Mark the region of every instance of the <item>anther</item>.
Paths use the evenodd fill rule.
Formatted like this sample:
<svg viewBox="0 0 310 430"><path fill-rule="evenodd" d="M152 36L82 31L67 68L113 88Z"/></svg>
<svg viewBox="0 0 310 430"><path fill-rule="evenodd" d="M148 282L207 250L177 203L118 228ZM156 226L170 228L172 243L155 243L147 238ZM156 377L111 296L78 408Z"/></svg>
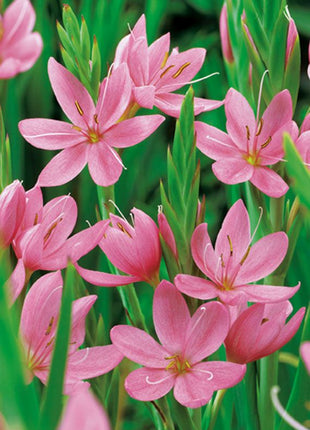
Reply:
<svg viewBox="0 0 310 430"><path fill-rule="evenodd" d="M263 124L263 120L264 119L260 118L260 122L259 120L257 131L255 135L258 136L259 136L262 130Z"/></svg>
<svg viewBox="0 0 310 430"><path fill-rule="evenodd" d="M169 56L169 52L167 52L169 51L165 52L164 58L160 67L162 69L164 68L167 62Z"/></svg>
<svg viewBox="0 0 310 430"><path fill-rule="evenodd" d="M45 333L45 335L49 335L51 331L54 320L54 316L52 316L49 323L48 327Z"/></svg>
<svg viewBox="0 0 310 430"><path fill-rule="evenodd" d="M221 253L220 258L222 268L225 268L225 264L223 258L223 253Z"/></svg>
<svg viewBox="0 0 310 430"><path fill-rule="evenodd" d="M248 125L244 126L246 127L247 140L250 140L250 130Z"/></svg>
<svg viewBox="0 0 310 430"><path fill-rule="evenodd" d="M54 335L46 345L45 348L49 347L53 342L54 340Z"/></svg>
<svg viewBox="0 0 310 430"><path fill-rule="evenodd" d="M233 248L231 239L229 235L227 235L228 243L229 241L230 251L230 256L234 255L233 254Z"/></svg>
<svg viewBox="0 0 310 430"><path fill-rule="evenodd" d="M125 233L131 238L133 237L130 235L130 234L120 222L118 222L117 225L120 230Z"/></svg>
<svg viewBox="0 0 310 430"><path fill-rule="evenodd" d="M249 245L245 253L240 262L240 265L244 265L243 264L247 258L249 254L251 247L251 245Z"/></svg>
<svg viewBox="0 0 310 430"><path fill-rule="evenodd" d="M269 319L267 318L263 318L261 322L261 324L263 324L269 321Z"/></svg>
<svg viewBox="0 0 310 430"><path fill-rule="evenodd" d="M82 129L80 127L73 125L72 127L73 129L78 131L81 132L82 132Z"/></svg>
<svg viewBox="0 0 310 430"><path fill-rule="evenodd" d="M82 117L84 114L84 113L78 101L76 99L75 101L75 105L78 112Z"/></svg>
<svg viewBox="0 0 310 430"><path fill-rule="evenodd" d="M261 146L262 149L268 146L272 139L272 138L270 135L268 138Z"/></svg>
<svg viewBox="0 0 310 430"><path fill-rule="evenodd" d="M35 216L33 225L37 225L38 221L38 213L36 213Z"/></svg>
<svg viewBox="0 0 310 430"><path fill-rule="evenodd" d="M160 78L160 79L163 78L164 75L170 70L171 70L171 68L175 67L175 65L171 65L168 67L161 73Z"/></svg>
<svg viewBox="0 0 310 430"><path fill-rule="evenodd" d="M99 124L98 119L98 115L96 114L95 113L93 117L96 124Z"/></svg>
<svg viewBox="0 0 310 430"><path fill-rule="evenodd" d="M61 218L53 223L44 237L43 242L44 240L44 245L46 242L49 238L53 230L57 227L58 223L62 221L64 219L62 218Z"/></svg>
<svg viewBox="0 0 310 430"><path fill-rule="evenodd" d="M177 71L177 72L172 75L173 80L174 79L181 75L181 74L184 70L186 68L192 63L189 62L187 62L181 66Z"/></svg>

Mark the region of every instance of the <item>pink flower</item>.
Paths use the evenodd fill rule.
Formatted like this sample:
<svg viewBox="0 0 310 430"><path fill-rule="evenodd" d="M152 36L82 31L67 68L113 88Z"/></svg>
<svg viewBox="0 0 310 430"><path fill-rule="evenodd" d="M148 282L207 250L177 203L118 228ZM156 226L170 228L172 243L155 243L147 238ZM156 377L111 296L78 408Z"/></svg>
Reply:
<svg viewBox="0 0 310 430"><path fill-rule="evenodd" d="M232 63L234 60L231 44L230 39L228 25L227 10L227 6L225 2L221 10L219 26L220 28L220 32L222 51L225 59L228 63Z"/></svg>
<svg viewBox="0 0 310 430"><path fill-rule="evenodd" d="M57 271L43 276L33 284L25 299L21 315L20 332L26 355L26 362L31 375L35 375L45 384L47 383L56 333L62 294L62 282L61 273ZM84 382L83 380L92 378L108 372L119 364L123 357L113 345L100 346L82 349L78 349L84 341L85 333L85 318L95 301L97 297L92 295L75 300L72 305L72 316L70 340L67 365L65 377L65 393L69 394Z"/></svg>
<svg viewBox="0 0 310 430"><path fill-rule="evenodd" d="M300 354L305 364L307 370L310 375L310 343L308 340L307 342L303 342L300 347Z"/></svg>
<svg viewBox="0 0 310 430"><path fill-rule="evenodd" d="M68 237L74 229L77 217L77 207L73 198L69 196L63 196L55 198L43 206L42 194L40 189L37 187L26 193L27 201L23 222L12 244L18 261L17 265L10 279L12 290L13 301L17 298L26 283L33 272L37 270L56 270L65 268L69 259L74 262L95 247L101 239L107 225L107 221L102 221L80 232L68 239Z"/></svg>
<svg viewBox="0 0 310 430"><path fill-rule="evenodd" d="M289 22L287 38L287 42L285 58L285 66L286 68L288 64L297 40L298 40L298 32L294 21L290 16L289 18Z"/></svg>
<svg viewBox="0 0 310 430"><path fill-rule="evenodd" d="M24 214L26 204L26 200L24 188L18 180L15 181L6 187L5 187L0 196L0 247L5 248L9 246L14 238L20 225L22 222Z"/></svg>
<svg viewBox="0 0 310 430"><path fill-rule="evenodd" d="M254 245L251 245L252 240L248 213L242 201L238 200L227 213L213 248L208 232L207 223L200 224L194 231L191 242L192 255L197 266L210 280L194 276L181 274L176 276L175 281L176 287L182 292L190 296L205 300L217 297L224 303L231 305L237 305L245 301L270 303L282 301L292 297L299 288L299 284L294 288L265 285L248 285L265 277L274 271L284 259L288 246L288 237L283 231L270 234L257 241Z"/></svg>
<svg viewBox="0 0 310 430"><path fill-rule="evenodd" d="M178 252L173 232L170 226L166 217L162 211L163 210L159 210L158 217L158 223L161 237L162 237L164 241L170 249L176 261L177 259L178 261Z"/></svg>
<svg viewBox="0 0 310 430"><path fill-rule="evenodd" d="M70 396L60 425L57 430L110 430L109 422L105 412L93 394L87 389L81 388L72 395Z"/></svg>
<svg viewBox="0 0 310 430"><path fill-rule="evenodd" d="M289 301L272 304L254 304L240 314L231 327L225 342L227 357L230 361L237 363L247 363L254 361L271 354L279 349L288 342L290 341L297 331L302 321L305 312L305 308L301 308L285 325L286 318L292 313L292 307Z"/></svg>
<svg viewBox="0 0 310 430"><path fill-rule="evenodd" d="M267 166L273 165L282 160L284 154L282 145L283 133L287 132L292 135L293 141L297 136L297 125L292 120L292 101L289 91L285 90L277 94L272 100L260 120L256 119L250 106L242 94L231 88L228 92L225 99L225 109L227 120L226 126L228 134L214 127L201 122L196 122L195 126L197 134L197 146L205 155L217 161L211 166L215 176L221 181L228 184L234 184L249 181L264 193L272 197L280 197L287 192L288 186L278 174Z"/></svg>
<svg viewBox="0 0 310 430"><path fill-rule="evenodd" d="M99 245L114 266L121 271L129 274L129 276L117 275L90 270L83 268L77 264L75 265L79 273L84 279L92 284L109 287L128 284L134 282L145 281L155 286L159 283L159 269L161 257L161 250L159 238L159 232L155 223L150 217L140 210L135 208L131 211L134 216L134 226L131 226L127 221L120 217L111 214L110 219L112 226L108 226Z"/></svg>
<svg viewBox="0 0 310 430"><path fill-rule="evenodd" d="M112 75L103 81L96 108L91 97L83 85L66 69L50 57L48 64L48 72L52 87L59 104L72 123L54 120L37 118L24 120L19 123L19 129L24 138L35 147L54 150L63 149L60 153L53 158L39 175L38 186L54 186L61 185L73 179L88 164L90 174L95 183L102 186L108 186L115 183L121 175L123 165L119 155L112 147L123 148L137 144L154 132L165 118L160 115L141 116L118 122L126 109L131 95L131 83L125 63L114 69Z"/></svg>
<svg viewBox="0 0 310 430"><path fill-rule="evenodd" d="M8 79L31 68L38 58L42 50L42 39L39 33L32 31L35 21L35 12L29 0L14 0L7 8L3 16L0 15L0 79Z"/></svg>
<svg viewBox="0 0 310 430"><path fill-rule="evenodd" d="M235 385L243 378L246 367L226 362L202 361L217 350L223 342L228 332L229 320L228 313L222 304L214 302L201 305L191 318L185 300L172 284L166 281L162 281L155 291L153 306L153 318L156 332L161 344L157 342L148 334L141 330L134 327L121 325L113 327L111 331L111 338L113 343L126 357L139 364L146 366L133 371L125 380L125 387L130 396L142 401L151 401L166 395L174 386L174 396L178 402L187 407L195 408L206 404L211 398L214 391Z"/></svg>
<svg viewBox="0 0 310 430"><path fill-rule="evenodd" d="M114 63L116 65L123 63L127 63L132 81L133 87L133 102L137 103L139 106L151 109L155 106L167 114L175 117L179 116L184 96L179 94L173 94L172 92L188 84L201 68L206 54L205 49L198 48L190 49L181 53L175 48L169 56L170 38L170 34L168 33L162 36L149 46L147 41L146 30L145 16L142 15L132 30L130 35L128 35L121 40L117 48ZM194 103L194 110L196 115L202 112L215 109L222 105L223 101L210 100L195 98Z"/></svg>
<svg viewBox="0 0 310 430"><path fill-rule="evenodd" d="M300 135L296 141L296 147L298 150L304 162L308 168L309 170L310 168L310 114L308 114L304 119L300 131Z"/></svg>

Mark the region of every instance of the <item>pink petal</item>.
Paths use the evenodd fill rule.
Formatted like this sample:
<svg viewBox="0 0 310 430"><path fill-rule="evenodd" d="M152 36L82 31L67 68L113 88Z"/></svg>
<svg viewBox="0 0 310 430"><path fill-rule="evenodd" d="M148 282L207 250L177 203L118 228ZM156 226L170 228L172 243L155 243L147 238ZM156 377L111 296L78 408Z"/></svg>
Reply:
<svg viewBox="0 0 310 430"><path fill-rule="evenodd" d="M11 58L7 58L3 60L3 61L0 65L0 79L9 79L15 76L19 73L21 72L22 64L19 59Z"/></svg>
<svg viewBox="0 0 310 430"><path fill-rule="evenodd" d="M222 226L218 234L215 245L215 252L218 257L222 254L224 262L230 261L230 266L240 263L246 252L250 243L251 236L249 215L245 206L240 198L229 210L222 224Z"/></svg>
<svg viewBox="0 0 310 430"><path fill-rule="evenodd" d="M196 264L201 271L211 279L215 280L214 276L218 262L218 259L215 254L208 232L208 226L205 222L196 227L192 236L191 243L191 249L192 255Z"/></svg>
<svg viewBox="0 0 310 430"><path fill-rule="evenodd" d="M267 107L262 117L263 124L260 135L258 137L258 143L264 143L269 137L274 135L278 129L282 127L288 122L292 120L292 116L293 112L291 95L287 89L286 89L275 95L270 103Z"/></svg>
<svg viewBox="0 0 310 430"><path fill-rule="evenodd" d="M215 160L226 158L234 158L239 152L239 150L228 135L215 127L209 125L199 121L195 121L195 130L197 134L197 140L196 142L197 148L209 157Z"/></svg>
<svg viewBox="0 0 310 430"><path fill-rule="evenodd" d="M124 63L114 69L112 73L105 81L100 90L99 96L96 109L97 116L97 120L99 124L100 131L103 132L107 130L121 118L127 107L131 96L131 81L130 79L127 65Z"/></svg>
<svg viewBox="0 0 310 430"><path fill-rule="evenodd" d="M282 196L288 191L289 187L285 182L277 173L270 169L266 167L255 167L253 175L250 181L260 190L268 196L277 198Z"/></svg>
<svg viewBox="0 0 310 430"><path fill-rule="evenodd" d="M19 296L25 285L25 281L26 275L24 264L22 259L18 259L17 263L8 281L7 280L9 291L9 292L11 303L14 303L17 297Z"/></svg>
<svg viewBox="0 0 310 430"><path fill-rule="evenodd" d="M145 367L147 368L140 368L135 370L129 374L125 381L125 388L129 395L134 398L141 401L150 401L155 400L162 397L169 392L172 388L174 384L176 379L176 375L168 372L167 370L161 369L155 369Z"/></svg>
<svg viewBox="0 0 310 430"><path fill-rule="evenodd" d="M51 186L55 186L62 185L68 182L78 175L87 163L87 153L89 145L83 143L73 147L67 148L62 151L53 158L41 172L38 179L37 184L42 187Z"/></svg>
<svg viewBox="0 0 310 430"><path fill-rule="evenodd" d="M19 122L19 131L26 140L34 146L38 148L55 150L70 147L86 141L86 138L76 130L72 128L72 125L66 122L48 119L32 118L34 119L27 119Z"/></svg>
<svg viewBox="0 0 310 430"><path fill-rule="evenodd" d="M254 167L245 160L241 158L221 159L212 164L212 169L216 177L221 181L227 184L235 184L245 182L251 179L253 174L255 170Z"/></svg>
<svg viewBox="0 0 310 430"><path fill-rule="evenodd" d="M171 355L182 352L184 347L186 331L191 319L187 304L182 296L175 287L174 285L166 281L162 281L155 290L153 305L153 319L157 336L165 349L171 352Z"/></svg>
<svg viewBox="0 0 310 430"><path fill-rule="evenodd" d="M138 86L133 88L133 95L135 100L140 106L148 109L152 109L154 105L155 95L155 87L152 85L148 85L144 86Z"/></svg>
<svg viewBox="0 0 310 430"><path fill-rule="evenodd" d="M134 38L145 37L146 39L146 19L144 14L142 14L136 23L132 31Z"/></svg>
<svg viewBox="0 0 310 430"><path fill-rule="evenodd" d="M148 334L142 330L131 326L121 325L113 327L110 333L110 336L113 343L121 353L131 360L139 364L159 369L165 368L169 364L167 359L171 354Z"/></svg>
<svg viewBox="0 0 310 430"><path fill-rule="evenodd" d="M66 375L69 381L75 379L80 380L93 378L109 372L119 364L123 358L123 355L118 351L114 345L107 345L103 346L99 346L77 350L75 353L69 356Z"/></svg>
<svg viewBox="0 0 310 430"><path fill-rule="evenodd" d="M155 40L148 48L149 70L149 82L151 82L157 72L161 67L166 56L169 52L170 42L170 33L166 33L166 34Z"/></svg>
<svg viewBox="0 0 310 430"><path fill-rule="evenodd" d="M310 114L307 114L304 119L302 125L301 124L300 134L304 133L305 131L309 131L310 129Z"/></svg>
<svg viewBox="0 0 310 430"><path fill-rule="evenodd" d="M192 80L192 79L202 67L206 54L206 50L202 48L193 48L180 53L172 53L169 57L166 64L163 69L161 76L156 86L159 90L158 93L166 93L177 90Z"/></svg>
<svg viewBox="0 0 310 430"><path fill-rule="evenodd" d="M235 286L257 281L265 277L274 271L282 262L286 254L288 247L288 238L285 232L277 232L268 235L262 238L252 246L238 273L235 282Z"/></svg>
<svg viewBox="0 0 310 430"><path fill-rule="evenodd" d="M108 186L114 184L119 178L123 170L123 166L120 158L116 151L104 142L99 142L89 147L88 160L88 166L89 172L93 180L97 185L104 186Z"/></svg>
<svg viewBox="0 0 310 430"><path fill-rule="evenodd" d="M80 347L84 340L85 334L85 319L90 310L97 299L97 295L89 295L75 300L72 304L71 331L70 336L69 354L76 351L78 347Z"/></svg>
<svg viewBox="0 0 310 430"><path fill-rule="evenodd" d="M186 294L191 297L199 298L203 300L206 300L218 297L219 291L215 286L214 283L205 279L190 275L184 275L180 274L175 277L174 282L176 286L181 292Z"/></svg>
<svg viewBox="0 0 310 430"><path fill-rule="evenodd" d="M173 117L179 117L180 113L181 106L184 100L184 95L171 93L167 92L159 93L157 92L155 95L154 105L160 109L164 113ZM194 114L197 115L203 112L210 111L219 107L224 103L221 101L215 100L211 100L200 98L194 97Z"/></svg>
<svg viewBox="0 0 310 430"><path fill-rule="evenodd" d="M248 285L236 288L238 290L244 292L248 298L248 301L255 302L270 303L274 303L286 300L292 297L298 290L300 286L300 282L296 287L287 287L264 285Z"/></svg>
<svg viewBox="0 0 310 430"><path fill-rule="evenodd" d="M18 40L20 40L26 36L33 29L35 21L35 13L30 1L26 0L15 0L9 5L5 11L3 18L4 35L3 36L3 43L14 43Z"/></svg>
<svg viewBox="0 0 310 430"><path fill-rule="evenodd" d="M194 408L202 406L209 402L214 391L221 389L232 387L242 380L246 370L246 366L233 363L223 362L206 362L197 364L188 372L178 377L175 383L174 394L176 400L184 406Z"/></svg>
<svg viewBox="0 0 310 430"><path fill-rule="evenodd" d="M68 118L72 121L74 125L81 127L83 129L87 129L87 125L93 122L93 117L95 113L95 107L92 99L87 90L75 76L53 58L51 57L48 62L48 72L50 80L54 93L59 104Z"/></svg>
<svg viewBox="0 0 310 430"><path fill-rule="evenodd" d="M158 223L161 237L162 237L165 242L171 250L176 260L178 259L178 253L174 236L173 232L170 226L166 217L163 212L159 211L158 216Z"/></svg>
<svg viewBox="0 0 310 430"><path fill-rule="evenodd" d="M92 284L99 286L111 287L130 284L130 283L142 281L141 277L135 276L129 276L117 275L86 269L82 267L75 263L75 267L77 271L83 279Z"/></svg>
<svg viewBox="0 0 310 430"><path fill-rule="evenodd" d="M123 63L127 63L128 55L128 46L131 35L129 34L121 39L117 46L113 63L114 63L115 67L117 67L121 64Z"/></svg>
<svg viewBox="0 0 310 430"><path fill-rule="evenodd" d="M74 429L85 430L111 430L107 416L95 396L90 391L83 389L78 390L77 392L70 396L58 430L70 430Z"/></svg>
<svg viewBox="0 0 310 430"><path fill-rule="evenodd" d="M260 163L262 166L275 164L279 161L281 161L284 155L283 142L283 137L284 133L288 133L291 137L294 142L297 138L299 132L297 124L293 121L289 121L283 126L274 133L270 142L267 146L262 148L260 152ZM264 145L265 141L261 141L260 145Z"/></svg>
<svg viewBox="0 0 310 430"><path fill-rule="evenodd" d="M218 302L212 302L201 305L197 310L192 317L186 332L186 343L184 351L184 355L190 364L194 364L202 360L210 355L218 349L224 341L227 335L229 327L229 315L224 305Z"/></svg>
<svg viewBox="0 0 310 430"><path fill-rule="evenodd" d="M225 111L227 119L226 127L229 135L232 139L237 147L244 151L247 151L247 145L252 148L252 144L256 130L256 120L253 111L244 96L240 93L232 88L230 88L225 99ZM250 135L249 143L248 140L248 131Z"/></svg>
<svg viewBox="0 0 310 430"><path fill-rule="evenodd" d="M310 375L310 343L308 340L307 342L303 342L300 347L300 354L304 362L308 372Z"/></svg>
<svg viewBox="0 0 310 430"><path fill-rule="evenodd" d="M128 57L127 62L131 77L133 81L135 86L141 86L148 85L149 81L149 71L148 52L148 48L147 41L145 37L134 38L132 37L129 41L129 46Z"/></svg>
<svg viewBox="0 0 310 430"><path fill-rule="evenodd" d="M105 220L97 223L91 227L83 230L73 236L66 241L66 246L69 257L72 262L76 262L78 260L83 256L89 253L92 249L96 247L102 238L107 227L109 223L109 220Z"/></svg>
<svg viewBox="0 0 310 430"><path fill-rule="evenodd" d="M41 35L38 33L31 33L22 39L17 41L13 44L9 44L9 51L7 55L11 54L14 59L19 62L19 72L23 72L30 69L34 64L40 55L42 50L43 44Z"/></svg>
<svg viewBox="0 0 310 430"><path fill-rule="evenodd" d="M63 280L59 271L42 276L34 283L26 296L21 314L20 329L21 334L29 349L33 351L37 350L37 355L40 350L44 349L55 333L61 301Z"/></svg>
<svg viewBox="0 0 310 430"><path fill-rule="evenodd" d="M108 145L119 148L123 148L127 147L132 146L142 141L152 134L159 126L165 119L162 115L146 115L144 116L140 116L122 121L112 127L104 134L103 139Z"/></svg>

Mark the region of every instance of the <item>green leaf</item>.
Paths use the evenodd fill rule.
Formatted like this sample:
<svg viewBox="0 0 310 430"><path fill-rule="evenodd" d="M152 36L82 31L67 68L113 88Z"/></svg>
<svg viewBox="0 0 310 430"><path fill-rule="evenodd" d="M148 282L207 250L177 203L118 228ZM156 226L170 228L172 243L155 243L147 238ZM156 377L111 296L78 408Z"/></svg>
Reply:
<svg viewBox="0 0 310 430"><path fill-rule="evenodd" d="M69 264L67 268L66 273L59 318L54 350L51 365L47 386L44 393L43 400L42 411L40 419L40 429L51 430L56 429L62 410L62 398L65 370L70 337L71 317L71 308L73 297L73 286L75 282L75 269L73 265Z"/></svg>
<svg viewBox="0 0 310 430"><path fill-rule="evenodd" d="M275 93L279 92L283 87L282 85L284 73L285 59L286 48L287 40L288 22L284 15L285 14L281 14L275 24L274 29L272 33L270 49L270 56L268 66L269 74L271 82L272 87Z"/></svg>
<svg viewBox="0 0 310 430"><path fill-rule="evenodd" d="M286 165L286 169L288 174L291 179L291 185L294 191L299 198L302 203L310 210L310 173L306 166L305 166L301 157L297 150L295 145L291 138L288 134L284 134L284 147L287 161Z"/></svg>

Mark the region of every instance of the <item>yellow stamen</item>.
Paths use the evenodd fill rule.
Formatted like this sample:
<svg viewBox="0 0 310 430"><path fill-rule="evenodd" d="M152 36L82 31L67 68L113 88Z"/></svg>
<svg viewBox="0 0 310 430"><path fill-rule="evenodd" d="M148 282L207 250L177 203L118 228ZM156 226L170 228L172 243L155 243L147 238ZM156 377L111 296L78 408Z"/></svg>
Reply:
<svg viewBox="0 0 310 430"><path fill-rule="evenodd" d="M84 114L84 113L78 101L76 99L75 101L75 105L78 112L82 117Z"/></svg>
<svg viewBox="0 0 310 430"><path fill-rule="evenodd" d="M247 139L248 140L250 140L250 131L248 125L244 126L246 127Z"/></svg>
<svg viewBox="0 0 310 430"><path fill-rule="evenodd" d="M60 218L60 219L56 221L53 223L44 237L44 245L49 238L53 230L57 227L58 223L62 221L62 218Z"/></svg>
<svg viewBox="0 0 310 430"><path fill-rule="evenodd" d="M221 253L220 258L221 262L221 266L224 268L225 268L225 264L223 258L223 253Z"/></svg>
<svg viewBox="0 0 310 430"><path fill-rule="evenodd" d="M45 348L46 348L51 345L54 340L54 336L53 336L50 341L46 344Z"/></svg>
<svg viewBox="0 0 310 430"><path fill-rule="evenodd" d="M164 58L160 67L162 69L164 68L167 62L167 60L169 56L169 52L167 52L169 51L165 52Z"/></svg>
<svg viewBox="0 0 310 430"><path fill-rule="evenodd" d="M83 130L79 127L74 125L73 125L72 128L80 132Z"/></svg>
<svg viewBox="0 0 310 430"><path fill-rule="evenodd" d="M173 80L174 79L178 77L184 70L186 68L191 64L190 62L186 62L186 63L182 65L174 75L172 75Z"/></svg>
<svg viewBox="0 0 310 430"><path fill-rule="evenodd" d="M120 230L125 233L131 238L133 237L130 235L130 234L121 223L118 222L117 225Z"/></svg>
<svg viewBox="0 0 310 430"><path fill-rule="evenodd" d="M249 254L251 247L251 246L250 244L246 251L240 262L240 265L242 265L245 261Z"/></svg>
<svg viewBox="0 0 310 430"><path fill-rule="evenodd" d="M173 65L171 65L168 67L161 73L160 78L160 79L164 77L163 76L172 68L176 66Z"/></svg>
<svg viewBox="0 0 310 430"><path fill-rule="evenodd" d="M258 136L259 136L262 130L263 124L263 119L261 118L258 125L257 131L255 135Z"/></svg>
<svg viewBox="0 0 310 430"><path fill-rule="evenodd" d="M268 138L261 146L262 149L268 146L272 139L272 138L270 135Z"/></svg>
<svg viewBox="0 0 310 430"><path fill-rule="evenodd" d="M227 235L228 243L229 241L230 251L230 256L234 255L233 254L233 248L231 239L229 235Z"/></svg>
<svg viewBox="0 0 310 430"><path fill-rule="evenodd" d="M93 117L95 119L93 120L97 123L95 124L99 124L98 119L98 115L96 114L95 113Z"/></svg>
<svg viewBox="0 0 310 430"><path fill-rule="evenodd" d="M34 224L32 225L37 225L38 221L38 213L36 213L35 216L34 220Z"/></svg>
<svg viewBox="0 0 310 430"><path fill-rule="evenodd" d="M47 329L45 333L45 335L49 335L51 331L54 320L54 316L52 316Z"/></svg>

